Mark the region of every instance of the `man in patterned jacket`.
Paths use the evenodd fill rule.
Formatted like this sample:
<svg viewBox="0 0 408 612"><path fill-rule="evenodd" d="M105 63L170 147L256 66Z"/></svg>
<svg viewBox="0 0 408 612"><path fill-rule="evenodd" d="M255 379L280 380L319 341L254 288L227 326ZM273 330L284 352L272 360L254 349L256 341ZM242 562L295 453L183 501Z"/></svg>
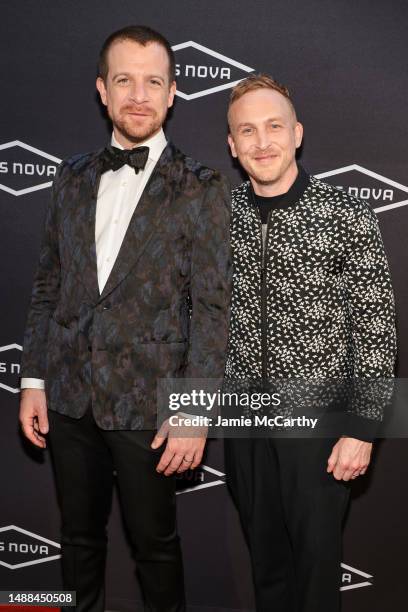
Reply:
<svg viewBox="0 0 408 612"><path fill-rule="evenodd" d="M229 250L230 190L225 177L183 154L166 138L162 127L175 95L175 58L169 43L162 35L144 26L129 26L108 36L100 52L97 88L113 125L111 145L95 152L76 156L62 163L54 181L24 339L20 419L25 436L42 449L48 432L62 512L62 566L64 589L76 591L78 612L104 612L104 579L106 552L106 528L109 516L115 471L124 517L137 566L147 611L178 612L185 610L182 558L176 526L175 475L200 463L206 436L181 436L171 430L166 441L162 431L156 434L156 386L159 378L218 378L224 373L228 331L230 288L230 257Z"/></svg>
<svg viewBox="0 0 408 612"><path fill-rule="evenodd" d="M375 214L367 204L306 174L296 161L295 154L302 141L303 132L287 90L266 75L251 75L232 90L228 114L230 133L228 139L232 154L247 172L249 179L233 191L232 240L234 271L231 323L226 376L237 381L281 379L372 379L392 377L395 357L394 301L388 266ZM372 425L378 416L373 406L368 405L350 413L337 437L230 439L225 440L227 478L233 498L238 508L251 555L257 612L337 612L340 606L341 525L348 498L348 482L367 472L372 448Z"/></svg>

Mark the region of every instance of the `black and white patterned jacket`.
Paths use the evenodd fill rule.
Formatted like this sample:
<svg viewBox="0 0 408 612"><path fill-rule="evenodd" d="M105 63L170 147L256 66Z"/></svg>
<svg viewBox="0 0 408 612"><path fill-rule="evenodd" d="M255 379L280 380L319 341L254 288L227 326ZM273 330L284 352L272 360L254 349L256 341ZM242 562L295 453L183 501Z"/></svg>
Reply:
<svg viewBox="0 0 408 612"><path fill-rule="evenodd" d="M394 299L389 270L376 216L368 204L308 175L297 200L285 206L272 210L269 215L264 259L262 255L261 219L248 181L233 190L231 235L234 265L232 308L226 376L233 379L292 378L393 377L396 349Z"/></svg>

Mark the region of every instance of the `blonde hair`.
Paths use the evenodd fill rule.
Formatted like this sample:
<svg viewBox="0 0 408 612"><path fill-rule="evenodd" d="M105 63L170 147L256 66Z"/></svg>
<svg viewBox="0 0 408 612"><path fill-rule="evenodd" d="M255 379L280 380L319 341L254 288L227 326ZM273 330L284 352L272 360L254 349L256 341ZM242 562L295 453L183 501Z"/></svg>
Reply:
<svg viewBox="0 0 408 612"><path fill-rule="evenodd" d="M230 95L228 109L228 116L232 104L241 98L246 93L260 89L270 89L276 91L286 98L293 112L295 118L296 120L296 112L287 87L281 84L265 73L252 73L232 88Z"/></svg>

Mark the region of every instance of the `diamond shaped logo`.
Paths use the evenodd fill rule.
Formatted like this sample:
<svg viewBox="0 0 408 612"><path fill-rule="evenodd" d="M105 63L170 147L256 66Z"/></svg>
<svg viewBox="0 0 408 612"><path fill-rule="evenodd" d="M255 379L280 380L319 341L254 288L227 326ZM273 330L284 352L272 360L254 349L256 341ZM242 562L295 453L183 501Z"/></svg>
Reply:
<svg viewBox="0 0 408 612"><path fill-rule="evenodd" d="M202 464L194 470L187 470L187 471L177 475L177 494L187 493L211 487L225 484L225 474L213 468L203 464Z"/></svg>
<svg viewBox="0 0 408 612"><path fill-rule="evenodd" d="M20 196L32 192L50 187L58 166L61 160L58 158L18 140L16 140L0 145L0 189L15 196Z"/></svg>
<svg viewBox="0 0 408 612"><path fill-rule="evenodd" d="M373 208L375 212L379 213L406 205L408 204L408 187L379 174L365 168L357 164L354 164L327 172L316 174L316 178L323 179L336 187L346 190L349 194L369 202Z"/></svg>
<svg viewBox="0 0 408 612"><path fill-rule="evenodd" d="M372 578L373 580L373 576L367 573L352 567L341 562L342 574L342 585L340 589L342 591L351 590L371 586L373 585Z"/></svg>
<svg viewBox="0 0 408 612"><path fill-rule="evenodd" d="M60 559L60 544L14 525L10 525L5 527L0 528L0 565L12 570L20 569L20 568Z"/></svg>
<svg viewBox="0 0 408 612"><path fill-rule="evenodd" d="M0 347L0 388L1 388L12 393L18 393L20 390L19 386L20 364L21 352L23 349L21 345L14 343Z"/></svg>
<svg viewBox="0 0 408 612"><path fill-rule="evenodd" d="M189 41L172 46L176 59L177 95L186 100L191 100L233 87L254 69L244 64L210 49L193 41Z"/></svg>

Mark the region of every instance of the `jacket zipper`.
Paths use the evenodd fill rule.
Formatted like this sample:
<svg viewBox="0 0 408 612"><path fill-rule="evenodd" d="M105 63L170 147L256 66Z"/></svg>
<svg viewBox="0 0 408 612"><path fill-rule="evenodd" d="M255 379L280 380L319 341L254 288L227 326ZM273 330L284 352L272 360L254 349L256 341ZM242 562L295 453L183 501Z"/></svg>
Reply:
<svg viewBox="0 0 408 612"><path fill-rule="evenodd" d="M267 219L265 239L263 241L262 228L262 220L261 223L261 239L262 249L261 272L261 345L262 367L262 377L263 381L266 381L268 377L267 340L267 275L267 256L266 258L269 232L271 211L269 211ZM258 215L261 221L259 210L258 211Z"/></svg>

